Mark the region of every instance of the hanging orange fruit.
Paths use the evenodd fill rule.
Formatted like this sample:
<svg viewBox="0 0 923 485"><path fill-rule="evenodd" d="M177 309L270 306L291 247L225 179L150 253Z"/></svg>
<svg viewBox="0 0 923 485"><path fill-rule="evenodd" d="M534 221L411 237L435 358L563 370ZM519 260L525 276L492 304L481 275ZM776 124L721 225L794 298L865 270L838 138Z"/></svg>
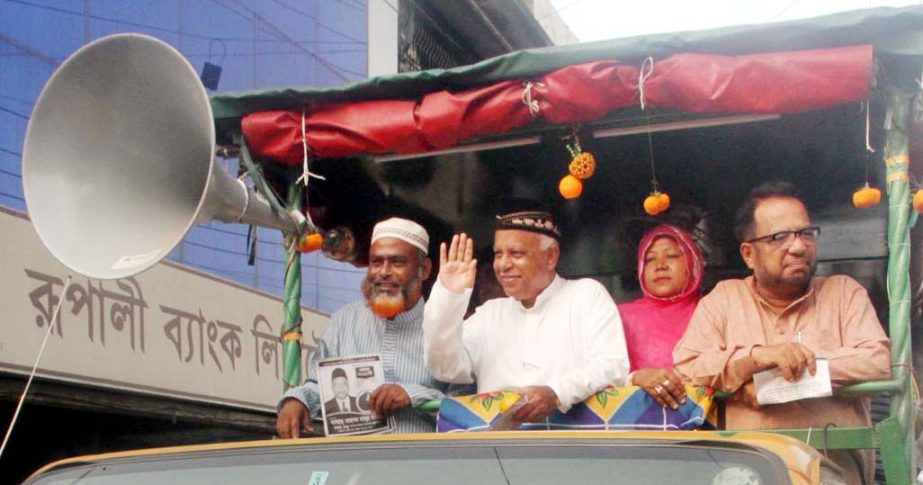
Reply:
<svg viewBox="0 0 923 485"><path fill-rule="evenodd" d="M305 253L311 252L321 248L323 244L324 239L323 235L316 233L302 235L299 239L298 244L298 248L300 252Z"/></svg>
<svg viewBox="0 0 923 485"><path fill-rule="evenodd" d="M584 152L580 146L578 138L574 134L574 141L572 145L567 145L567 148L571 155L572 159L568 167L570 175L582 180L590 178L594 173L597 166L595 156L589 152Z"/></svg>
<svg viewBox="0 0 923 485"><path fill-rule="evenodd" d="M878 188L870 187L867 182L865 185L854 192L853 197L853 203L855 207L862 209L874 206L880 203L881 197L881 192Z"/></svg>
<svg viewBox="0 0 923 485"><path fill-rule="evenodd" d="M659 212L660 201L658 196L651 194L645 198L643 204L644 210L648 215L654 216L658 214Z"/></svg>
<svg viewBox="0 0 923 485"><path fill-rule="evenodd" d="M655 190L648 195L643 202L643 206L646 213L652 216L655 216L667 210L670 205L670 198L668 194L661 192Z"/></svg>
<svg viewBox="0 0 923 485"><path fill-rule="evenodd" d="M583 188L582 182L576 177L572 175L567 175L561 179L559 183L559 191L565 199L572 199L580 196L582 192Z"/></svg>
<svg viewBox="0 0 923 485"><path fill-rule="evenodd" d="M664 212L669 208L671 200L669 195L664 192L660 192L658 197L660 212Z"/></svg>
<svg viewBox="0 0 923 485"><path fill-rule="evenodd" d="M923 190L918 189L915 194L912 200L912 204L915 210L919 213L923 213Z"/></svg>

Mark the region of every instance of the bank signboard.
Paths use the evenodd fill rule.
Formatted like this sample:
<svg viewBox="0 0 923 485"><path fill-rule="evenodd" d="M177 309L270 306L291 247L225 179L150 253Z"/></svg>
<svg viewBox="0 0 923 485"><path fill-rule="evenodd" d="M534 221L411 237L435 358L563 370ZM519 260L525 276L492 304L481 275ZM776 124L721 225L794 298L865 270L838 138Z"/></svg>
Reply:
<svg viewBox="0 0 923 485"><path fill-rule="evenodd" d="M41 377L96 386L272 412L282 391L282 302L278 298L169 262L162 262L138 276L114 280L94 280L75 274L59 263L43 246L28 219L19 213L0 209L0 260L5 274L0 280L0 371L28 375L49 326L51 334L36 374ZM320 338L329 317L303 308L302 370ZM63 301L56 319L52 315L56 304Z"/></svg>

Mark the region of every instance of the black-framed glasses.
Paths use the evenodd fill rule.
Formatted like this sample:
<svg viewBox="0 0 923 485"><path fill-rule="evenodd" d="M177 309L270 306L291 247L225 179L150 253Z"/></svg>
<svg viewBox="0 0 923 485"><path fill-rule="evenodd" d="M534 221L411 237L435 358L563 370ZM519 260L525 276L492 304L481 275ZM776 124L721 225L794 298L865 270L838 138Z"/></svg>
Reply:
<svg viewBox="0 0 923 485"><path fill-rule="evenodd" d="M800 238L803 243L811 245L815 243L821 232L820 227L816 226L812 226L797 230L789 230L776 232L768 235L758 237L745 241L747 243L766 242L774 246L782 246L791 242L796 238Z"/></svg>

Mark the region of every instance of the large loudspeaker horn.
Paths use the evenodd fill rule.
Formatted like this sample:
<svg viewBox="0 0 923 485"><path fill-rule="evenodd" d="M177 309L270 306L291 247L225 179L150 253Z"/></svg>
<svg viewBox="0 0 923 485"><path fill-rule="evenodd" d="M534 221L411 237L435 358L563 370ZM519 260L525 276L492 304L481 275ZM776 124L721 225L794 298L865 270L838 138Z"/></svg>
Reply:
<svg viewBox="0 0 923 485"><path fill-rule="evenodd" d="M61 65L42 90L28 125L23 152L22 174L26 204L39 237L57 259L74 271L93 278L110 279L132 276L156 264L180 242L192 225L215 219L292 230L295 226L291 220L276 215L265 200L249 190L215 163L215 125L209 99L194 69L179 52L158 39L136 34L120 34L99 39L79 49Z"/></svg>

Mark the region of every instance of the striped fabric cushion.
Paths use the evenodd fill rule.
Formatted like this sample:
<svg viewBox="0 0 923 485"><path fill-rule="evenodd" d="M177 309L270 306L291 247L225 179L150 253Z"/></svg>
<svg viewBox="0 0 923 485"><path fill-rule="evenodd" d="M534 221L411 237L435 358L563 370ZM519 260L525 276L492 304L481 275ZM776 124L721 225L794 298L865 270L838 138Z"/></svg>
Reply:
<svg viewBox="0 0 923 485"><path fill-rule="evenodd" d="M708 387L686 386L687 401L676 410L662 407L641 388L634 386L622 387L610 387L573 406L566 414L556 411L542 422L521 424L512 422L511 415L522 394L514 391L503 391L464 396L446 397L441 402L437 424L438 432L484 431L517 429L524 430L549 430L560 429L583 430L671 430L714 429L717 422L717 406L713 405L713 392Z"/></svg>

